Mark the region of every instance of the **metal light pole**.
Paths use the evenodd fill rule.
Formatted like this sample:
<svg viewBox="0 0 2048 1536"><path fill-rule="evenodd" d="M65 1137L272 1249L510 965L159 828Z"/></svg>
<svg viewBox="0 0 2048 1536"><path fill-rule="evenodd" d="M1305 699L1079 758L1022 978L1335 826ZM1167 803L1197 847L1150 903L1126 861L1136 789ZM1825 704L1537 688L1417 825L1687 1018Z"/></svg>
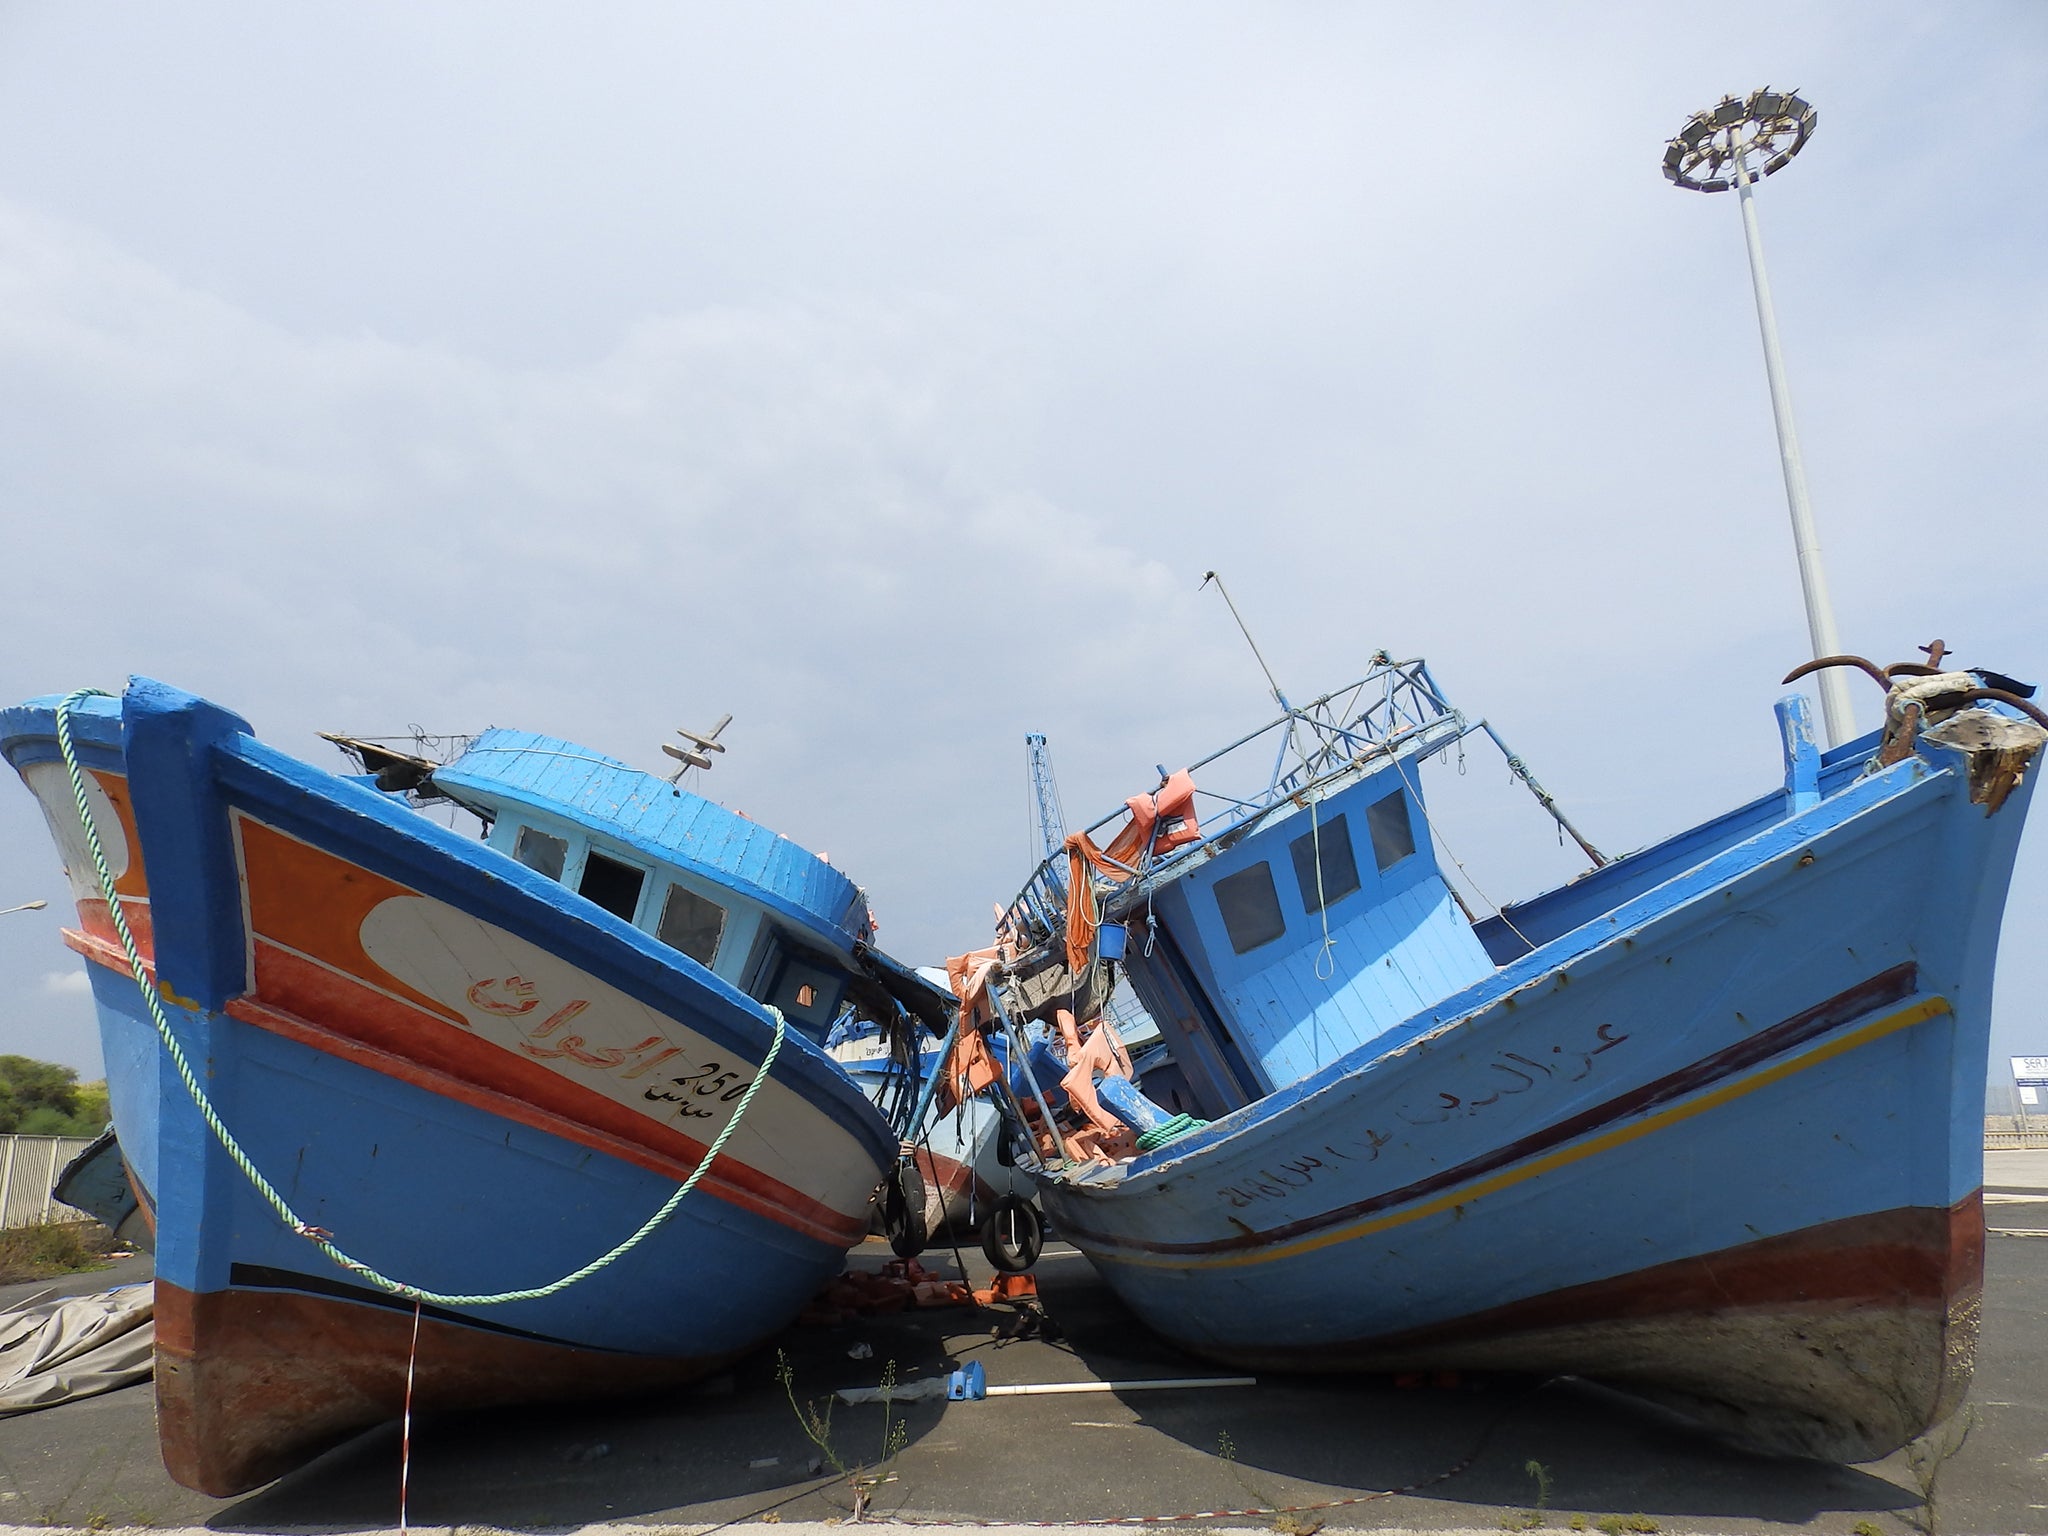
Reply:
<svg viewBox="0 0 2048 1536"><path fill-rule="evenodd" d="M0 915L5 915L16 912L40 910L47 906L47 901L43 899L36 899L19 905L0 910Z"/></svg>
<svg viewBox="0 0 2048 1536"><path fill-rule="evenodd" d="M1785 376L1754 202L1754 183L1784 168L1805 144L1818 120L1815 110L1795 94L1763 89L1744 99L1731 96L1690 118L1666 148L1662 169L1665 177L1679 187L1702 192L1738 191L1811 645L1816 659L1842 652L1822 564ZM1837 746L1857 734L1846 674L1837 668L1817 675L1828 743Z"/></svg>

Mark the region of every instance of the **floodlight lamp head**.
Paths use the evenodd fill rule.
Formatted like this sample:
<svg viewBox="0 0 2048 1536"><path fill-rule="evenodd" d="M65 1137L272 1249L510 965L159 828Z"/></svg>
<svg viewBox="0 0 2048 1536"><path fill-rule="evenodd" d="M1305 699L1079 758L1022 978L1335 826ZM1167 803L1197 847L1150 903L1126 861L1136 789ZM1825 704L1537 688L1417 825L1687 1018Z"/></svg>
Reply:
<svg viewBox="0 0 2048 1536"><path fill-rule="evenodd" d="M1730 96L1689 118L1678 134L1668 142L1662 164L1663 175L1676 186L1702 192L1724 192L1743 179L1758 181L1784 168L1804 146L1817 123L1817 111L1795 93L1775 91L1767 87L1742 98Z"/></svg>

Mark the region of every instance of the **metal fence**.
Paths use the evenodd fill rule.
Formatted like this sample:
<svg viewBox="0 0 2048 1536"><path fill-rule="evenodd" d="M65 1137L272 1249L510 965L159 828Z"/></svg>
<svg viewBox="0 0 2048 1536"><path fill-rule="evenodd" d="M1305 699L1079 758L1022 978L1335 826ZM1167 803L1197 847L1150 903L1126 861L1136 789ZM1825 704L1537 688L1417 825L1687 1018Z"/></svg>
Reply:
<svg viewBox="0 0 2048 1536"><path fill-rule="evenodd" d="M89 1220L86 1214L54 1200L51 1187L68 1161L91 1143L92 1138L39 1135L0 1135L0 1231L49 1221Z"/></svg>
<svg viewBox="0 0 2048 1536"><path fill-rule="evenodd" d="M1987 1114L1985 1118L1985 1150L2048 1149L2048 1118L2041 1115L2013 1115Z"/></svg>

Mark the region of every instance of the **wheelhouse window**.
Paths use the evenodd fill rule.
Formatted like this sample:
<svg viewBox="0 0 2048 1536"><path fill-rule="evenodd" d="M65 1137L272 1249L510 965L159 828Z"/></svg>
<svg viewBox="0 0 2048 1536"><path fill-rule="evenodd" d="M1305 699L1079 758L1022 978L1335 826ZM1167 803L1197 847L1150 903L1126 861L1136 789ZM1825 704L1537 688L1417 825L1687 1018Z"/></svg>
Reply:
<svg viewBox="0 0 2048 1536"><path fill-rule="evenodd" d="M1360 882L1345 815L1340 815L1320 822L1313 830L1289 843L1293 865L1305 910L1312 914L1360 888Z"/></svg>
<svg viewBox="0 0 2048 1536"><path fill-rule="evenodd" d="M562 877L567 852L566 839L553 836L529 826L520 826L514 846L514 857L518 862L550 879L559 881Z"/></svg>
<svg viewBox="0 0 2048 1536"><path fill-rule="evenodd" d="M1270 866L1262 861L1216 882L1213 891L1228 936L1236 953L1242 954L1280 937L1285 931L1285 921L1280 908Z"/></svg>
<svg viewBox="0 0 2048 1536"><path fill-rule="evenodd" d="M726 909L683 886L672 883L665 900L656 935L664 943L704 965L711 966L716 956L726 916Z"/></svg>
<svg viewBox="0 0 2048 1536"><path fill-rule="evenodd" d="M831 1022L837 1007L842 984L841 977L832 971L792 956L784 961L768 1001L793 1022L821 1029Z"/></svg>
<svg viewBox="0 0 2048 1536"><path fill-rule="evenodd" d="M646 872L592 850L588 853L578 889L581 894L609 912L631 922L636 912Z"/></svg>
<svg viewBox="0 0 2048 1536"><path fill-rule="evenodd" d="M1405 793L1399 788L1373 804L1367 811L1368 827L1378 867L1382 872L1414 853L1416 847Z"/></svg>

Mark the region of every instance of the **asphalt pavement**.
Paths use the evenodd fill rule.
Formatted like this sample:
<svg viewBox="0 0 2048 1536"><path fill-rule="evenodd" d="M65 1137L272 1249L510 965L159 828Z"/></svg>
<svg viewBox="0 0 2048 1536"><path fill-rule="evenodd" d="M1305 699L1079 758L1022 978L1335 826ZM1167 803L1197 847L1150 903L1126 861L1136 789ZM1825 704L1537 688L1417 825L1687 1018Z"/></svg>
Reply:
<svg viewBox="0 0 2048 1536"><path fill-rule="evenodd" d="M980 1360L991 1385L1128 1381L1217 1374L1145 1332L1075 1251L1051 1244L1036 1273L1044 1309L1061 1338L992 1338L1015 1313L939 1308L794 1329L723 1376L686 1392L595 1407L548 1407L423 1418L415 1424L409 1515L412 1526L558 1530L605 1524L699 1532L733 1524L843 1522L853 1514L852 1471L877 1473L870 1518L945 1523L1077 1522L1238 1511L1195 1528L1494 1531L1537 1511L1552 1529L1638 1515L1668 1533L1915 1531L1926 1516L1919 1481L1907 1455L1851 1468L1738 1452L1633 1399L1574 1381L1261 1378L1254 1387L1066 1393L896 1405L831 1405L833 1388L876 1385L889 1365L904 1384ZM395 1425L368 1432L270 1487L234 1500L212 1500L172 1485L157 1459L150 1389L138 1387L0 1421L0 1525L189 1527L232 1532L389 1529L398 1523L399 1438ZM1940 1466L1937 1494L1942 1532L2048 1533L2048 1200L2048 1152L1989 1155L1990 1225L1984 1329L1966 1439ZM141 1278L144 1260L66 1284L75 1293ZM804 1406L830 1414L822 1448L805 1432ZM890 1256L870 1242L852 1262L876 1268ZM45 1287L0 1289L1 1309ZM968 1249L967 1276L985 1284L987 1265ZM934 1270L957 1274L952 1253L925 1255ZM902 1448L886 1459L892 1424L901 1426Z"/></svg>

